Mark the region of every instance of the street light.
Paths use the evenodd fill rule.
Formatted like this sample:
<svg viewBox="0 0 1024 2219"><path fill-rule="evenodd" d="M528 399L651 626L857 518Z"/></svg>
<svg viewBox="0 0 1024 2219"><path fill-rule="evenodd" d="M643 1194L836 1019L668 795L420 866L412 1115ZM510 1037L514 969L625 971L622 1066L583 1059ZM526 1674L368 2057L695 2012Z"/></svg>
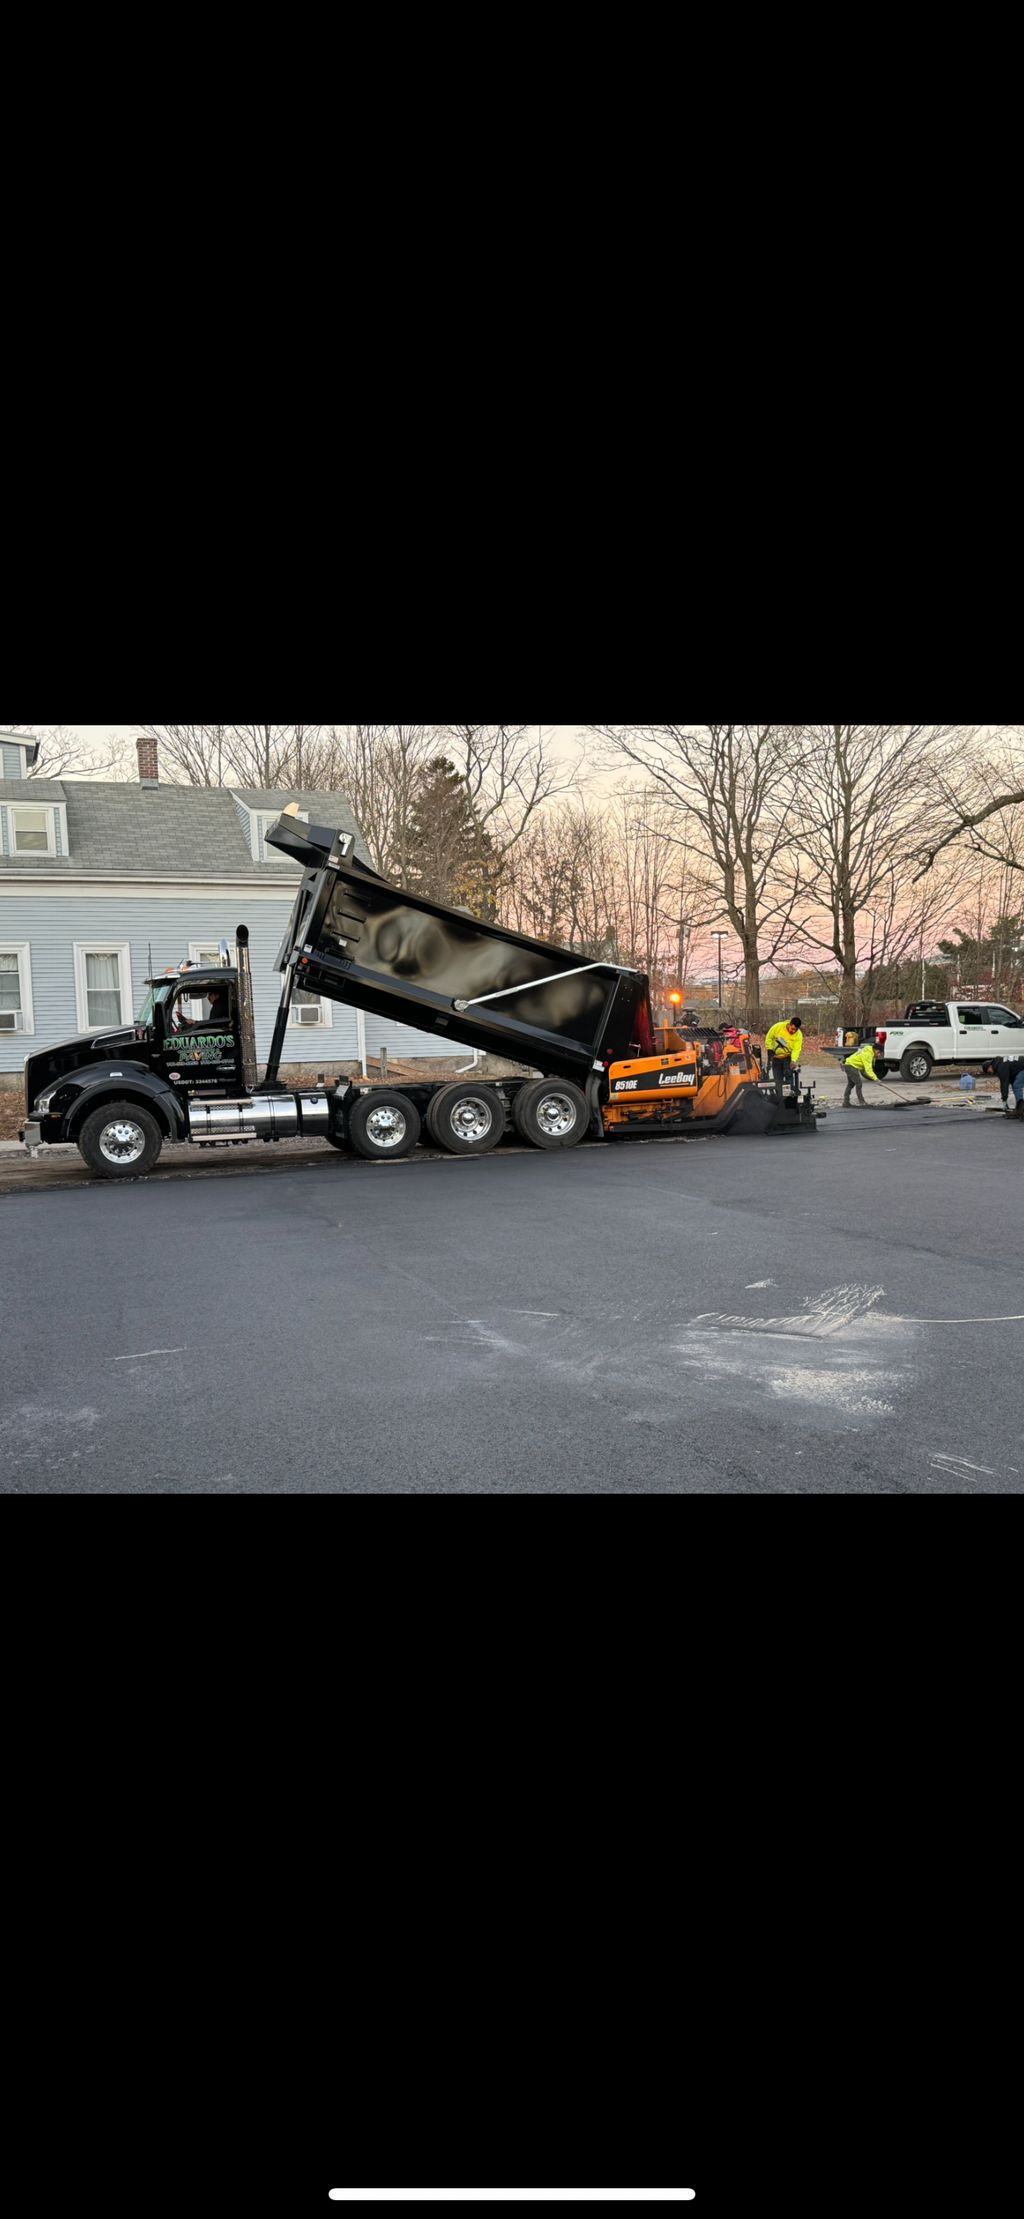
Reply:
<svg viewBox="0 0 1024 2219"><path fill-rule="evenodd" d="M718 931L711 934L718 941L718 981L719 1005L720 1012L723 1007L723 978L722 955L722 940L730 935L725 931Z"/></svg>

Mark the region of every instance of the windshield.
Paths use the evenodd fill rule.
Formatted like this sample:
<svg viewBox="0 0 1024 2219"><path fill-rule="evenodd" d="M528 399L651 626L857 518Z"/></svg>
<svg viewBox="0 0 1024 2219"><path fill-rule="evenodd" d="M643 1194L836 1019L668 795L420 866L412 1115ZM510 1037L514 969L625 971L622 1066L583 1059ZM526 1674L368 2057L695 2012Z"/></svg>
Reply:
<svg viewBox="0 0 1024 2219"><path fill-rule="evenodd" d="M152 1026L156 1007L165 1002L176 981L172 979L150 990L135 1021L139 1026Z"/></svg>

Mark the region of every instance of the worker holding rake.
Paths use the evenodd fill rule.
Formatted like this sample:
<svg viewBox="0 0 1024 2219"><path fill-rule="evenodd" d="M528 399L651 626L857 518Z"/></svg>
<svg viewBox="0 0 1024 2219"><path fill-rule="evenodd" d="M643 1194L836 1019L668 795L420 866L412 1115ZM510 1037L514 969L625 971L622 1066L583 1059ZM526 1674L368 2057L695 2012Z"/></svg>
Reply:
<svg viewBox="0 0 1024 2219"><path fill-rule="evenodd" d="M869 1042L845 1058L846 1086L842 1107L850 1106L852 1089L856 1088L858 1106L866 1106L863 1093L863 1075L880 1084L874 1069L875 1050L873 1044Z"/></svg>
<svg viewBox="0 0 1024 2219"><path fill-rule="evenodd" d="M982 1065L982 1073L995 1076L999 1080L1003 1109L1010 1116L1024 1119L1024 1057L996 1058ZM1011 1091L1014 1099L1014 1107L1009 1106Z"/></svg>

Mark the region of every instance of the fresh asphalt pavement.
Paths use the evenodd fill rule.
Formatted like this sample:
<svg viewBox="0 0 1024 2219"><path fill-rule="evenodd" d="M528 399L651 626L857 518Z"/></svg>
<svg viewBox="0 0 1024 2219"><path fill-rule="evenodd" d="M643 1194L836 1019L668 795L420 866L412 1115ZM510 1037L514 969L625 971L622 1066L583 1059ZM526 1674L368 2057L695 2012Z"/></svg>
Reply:
<svg viewBox="0 0 1024 2219"><path fill-rule="evenodd" d="M1024 1492L1020 1375L1024 1356L1024 1125L964 1107L833 1112L814 1137L696 1139L368 1165L337 1154L276 1172L21 1192L0 1198L4 1340L0 1409L0 1487L9 1492L225 1493L472 1492L476 1493Z"/></svg>

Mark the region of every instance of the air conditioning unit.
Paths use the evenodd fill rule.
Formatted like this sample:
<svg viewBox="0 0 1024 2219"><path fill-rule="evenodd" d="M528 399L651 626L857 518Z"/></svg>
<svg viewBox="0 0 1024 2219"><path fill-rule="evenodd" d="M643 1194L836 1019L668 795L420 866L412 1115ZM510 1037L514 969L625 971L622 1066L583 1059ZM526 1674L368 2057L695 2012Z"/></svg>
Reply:
<svg viewBox="0 0 1024 2219"><path fill-rule="evenodd" d="M12 1011L0 1012L0 1032L13 1032L17 1030L20 1023L20 1013Z"/></svg>
<svg viewBox="0 0 1024 2219"><path fill-rule="evenodd" d="M305 1026L321 1026L321 1011L319 1003L313 1004L300 1004L296 1006L295 1013L298 1023Z"/></svg>

